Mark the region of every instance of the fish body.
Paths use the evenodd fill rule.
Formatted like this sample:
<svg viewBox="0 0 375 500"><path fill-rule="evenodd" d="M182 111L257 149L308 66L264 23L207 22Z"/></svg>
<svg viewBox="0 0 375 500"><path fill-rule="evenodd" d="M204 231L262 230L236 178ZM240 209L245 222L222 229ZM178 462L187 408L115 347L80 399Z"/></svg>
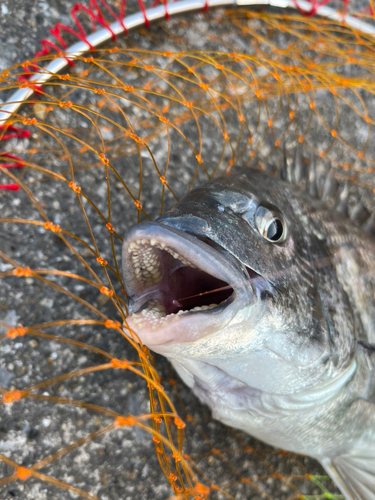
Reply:
<svg viewBox="0 0 375 500"><path fill-rule="evenodd" d="M302 189L292 183L251 168L237 168L229 175L215 179L190 192L173 208L154 222L142 224L128 231L123 244L123 273L130 300L131 315L127 323L149 348L169 358L181 378L212 411L214 417L228 425L242 430L274 446L311 456L320 461L349 500L375 500L375 239L361 227L333 207L333 202L317 200L308 184ZM336 197L336 208L346 203L342 191Z"/></svg>

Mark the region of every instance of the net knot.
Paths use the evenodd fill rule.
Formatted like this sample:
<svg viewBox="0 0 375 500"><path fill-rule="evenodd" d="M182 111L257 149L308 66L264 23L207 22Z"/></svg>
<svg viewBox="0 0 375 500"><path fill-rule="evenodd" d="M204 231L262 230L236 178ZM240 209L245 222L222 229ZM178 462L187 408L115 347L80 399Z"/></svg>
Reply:
<svg viewBox="0 0 375 500"><path fill-rule="evenodd" d="M100 293L105 295L109 297L112 297L114 294L113 290L111 290L108 288L104 286L103 285L100 289Z"/></svg>
<svg viewBox="0 0 375 500"><path fill-rule="evenodd" d="M133 133L130 133L129 136L131 138L137 143L142 143L142 139L140 137Z"/></svg>
<svg viewBox="0 0 375 500"><path fill-rule="evenodd" d="M125 417L120 416L116 418L114 424L116 427L125 426L132 426L136 424L136 419L134 416L130 415Z"/></svg>
<svg viewBox="0 0 375 500"><path fill-rule="evenodd" d="M25 125L36 125L38 123L36 119L37 118L24 118L22 122Z"/></svg>
<svg viewBox="0 0 375 500"><path fill-rule="evenodd" d="M111 364L113 368L127 369L129 366L129 361L128 361L125 359L117 359L113 358L111 361Z"/></svg>
<svg viewBox="0 0 375 500"><path fill-rule="evenodd" d="M81 187L76 184L76 183L72 181L72 182L69 183L69 187L76 193L77 193L77 194L81 192Z"/></svg>
<svg viewBox="0 0 375 500"><path fill-rule="evenodd" d="M21 390L13 389L15 390L8 391L3 394L3 403L8 404L18 401L20 401L24 395L24 392L20 391Z"/></svg>
<svg viewBox="0 0 375 500"><path fill-rule="evenodd" d="M114 321L109 319L105 321L105 327L109 329L117 329L121 328L121 326L120 322L116 321Z"/></svg>
<svg viewBox="0 0 375 500"><path fill-rule="evenodd" d="M25 327L19 326L17 327L13 327L9 329L8 330L5 335L7 338L11 338L13 339L19 337L23 337L27 333L27 329Z"/></svg>
<svg viewBox="0 0 375 500"><path fill-rule="evenodd" d="M13 275L19 277L28 277L32 275L33 274L31 269L29 268L31 267L16 267L13 271Z"/></svg>
<svg viewBox="0 0 375 500"><path fill-rule="evenodd" d="M177 417L175 417L174 422L177 428L180 429L184 429L186 426L185 422L183 422L181 418Z"/></svg>
<svg viewBox="0 0 375 500"><path fill-rule="evenodd" d="M109 264L108 263L103 257L99 256L100 257L96 257L98 258L96 259L98 263L99 263L104 267L105 267Z"/></svg>
<svg viewBox="0 0 375 500"><path fill-rule="evenodd" d="M194 488L196 494L201 496L205 497L209 496L210 492L210 488L207 486L201 483L196 483L195 487Z"/></svg>
<svg viewBox="0 0 375 500"><path fill-rule="evenodd" d="M106 157L104 153L102 153L98 154L98 155L104 165L108 165L109 163L109 159Z"/></svg>
<svg viewBox="0 0 375 500"><path fill-rule="evenodd" d="M60 107L65 108L69 108L73 106L73 105L71 101L60 101L59 104Z"/></svg>
<svg viewBox="0 0 375 500"><path fill-rule="evenodd" d="M16 470L16 474L18 478L19 479L23 481L27 480L32 474L30 470L24 467L18 467Z"/></svg>
<svg viewBox="0 0 375 500"><path fill-rule="evenodd" d="M61 229L59 225L57 224L53 224L53 223L49 221L44 224L44 228L53 232L57 233L61 232Z"/></svg>

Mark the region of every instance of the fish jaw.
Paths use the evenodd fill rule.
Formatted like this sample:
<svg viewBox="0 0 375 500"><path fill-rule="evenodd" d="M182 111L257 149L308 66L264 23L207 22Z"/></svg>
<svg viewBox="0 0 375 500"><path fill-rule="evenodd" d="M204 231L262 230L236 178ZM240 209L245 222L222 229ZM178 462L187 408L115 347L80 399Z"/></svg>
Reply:
<svg viewBox="0 0 375 500"><path fill-rule="evenodd" d="M135 332L144 344L151 348L171 342L190 342L224 328L233 319L237 313L257 300L255 287L234 259L229 259L219 251L192 235L159 223L145 223L135 227L128 232L123 243L123 274L128 295L130 316L126 319L128 327ZM213 290L219 290L208 294L203 293Z"/></svg>

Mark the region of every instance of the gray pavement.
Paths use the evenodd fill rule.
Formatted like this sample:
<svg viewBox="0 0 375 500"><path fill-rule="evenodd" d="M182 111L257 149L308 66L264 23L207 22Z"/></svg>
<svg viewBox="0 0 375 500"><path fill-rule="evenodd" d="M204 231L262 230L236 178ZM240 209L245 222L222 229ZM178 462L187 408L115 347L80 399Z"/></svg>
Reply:
<svg viewBox="0 0 375 500"><path fill-rule="evenodd" d="M235 433L211 419L210 414L180 382L176 402L184 415L183 405L205 433L206 439L192 426L187 428L186 452L196 458L207 475L219 484L239 482L228 490L236 500L265 498L254 489L249 490L240 477L251 478L275 500L291 497L291 490L282 481L270 476L270 463L281 475L301 474L300 462L312 474L324 474L320 466L308 458L284 456L240 433ZM77 486L105 500L165 499L172 493L157 463L152 442L145 432L135 429L120 429L105 435L70 453L55 463L43 469L45 473ZM55 405L27 399L11 406L0 407L0 453L8 454L17 462L27 466L73 441L98 429L110 421L106 417L62 405ZM22 388L75 369L103 362L96 354L58 343L34 339L23 342L5 341L1 343L0 366L0 386ZM70 25L69 12L75 1L44 1L0 0L0 38L3 49L0 54L0 71L21 60L26 60L39 50L41 38L50 37L48 30L58 21ZM113 409L121 413L141 414L149 412L147 387L137 377L112 370L77 378L74 382L48 388L48 395L74 398ZM46 289L30 277L25 285L14 279L3 285L0 318L11 324L47 322L68 315L78 318L87 316L84 308ZM42 262L74 272L83 272L57 238L50 238L31 228L6 226L0 242L0 248L13 258L34 267ZM52 181L39 197L46 209L55 214L56 220L86 235L84 221L80 220L71 192L63 196ZM73 494L34 479L0 487L0 499L51 500L75 498ZM106 330L94 327L82 327L77 338L121 357L136 358L125 342ZM2 192L0 209L9 217L18 215L19 205L26 206L27 200L17 193L17 202L13 194ZM112 316L111 305L89 289L76 287L74 292ZM134 223L134 213L119 200L114 209L114 217L121 221L121 233ZM97 171L89 171L82 179L94 191L102 180ZM304 494L318 494L321 490L309 481L300 481L297 486ZM169 390L170 367L159 357L156 364L164 376L164 385ZM98 206L105 207L106 191L97 189ZM76 333L67 328L59 329L59 335L74 339ZM156 214L159 197L152 198L147 210ZM227 461L209 452L212 447L223 451ZM13 470L0 463L0 478ZM99 239L107 235L98 227L95 234ZM183 179L175 187L181 194L184 190ZM330 482L323 479L329 491L337 491ZM184 151L174 160L184 162ZM225 498L217 492L215 498ZM136 168L135 162L129 168Z"/></svg>

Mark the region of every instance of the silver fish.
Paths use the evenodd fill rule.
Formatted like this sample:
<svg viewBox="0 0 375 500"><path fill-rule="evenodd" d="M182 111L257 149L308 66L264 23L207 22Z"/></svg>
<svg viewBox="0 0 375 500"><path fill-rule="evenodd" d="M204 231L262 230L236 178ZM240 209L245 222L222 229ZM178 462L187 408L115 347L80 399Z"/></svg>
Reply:
<svg viewBox="0 0 375 500"><path fill-rule="evenodd" d="M348 207L348 188L339 186L329 177L318 187L313 165L304 173L297 153L295 169L284 168L281 180L251 168L235 169L231 175L215 179L190 192L171 210L153 222L136 226L127 233L123 245L123 273L130 300L129 326L150 349L167 357L183 380L212 411L214 417L227 425L240 429L274 446L311 456L320 461L348 500L375 500L375 239L360 226L358 221L370 230L374 229L374 218L361 206L354 207L352 213L356 223L346 215ZM293 178L304 181L304 190L290 182Z"/></svg>

